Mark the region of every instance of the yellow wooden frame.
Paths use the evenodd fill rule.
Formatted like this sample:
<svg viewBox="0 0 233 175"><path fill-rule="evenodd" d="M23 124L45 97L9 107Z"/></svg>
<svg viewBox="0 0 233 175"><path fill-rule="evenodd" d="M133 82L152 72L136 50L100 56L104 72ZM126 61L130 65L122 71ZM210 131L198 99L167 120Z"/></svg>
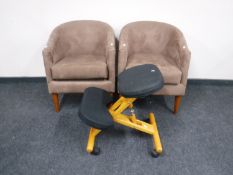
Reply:
<svg viewBox="0 0 233 175"><path fill-rule="evenodd" d="M132 112L132 114L128 116L122 113L124 111L128 108L133 108L133 102L137 99L135 98L130 98L120 97L114 104L109 107L109 111L114 121L115 122L128 127L135 129L148 134L152 135L153 137L154 148L157 153L160 154L162 153L162 146L157 126L155 118L153 113L149 114L150 123L145 122L137 119L136 115ZM93 150L94 146L95 138L101 131L101 130L95 128L91 128L87 147L87 152L91 153Z"/></svg>
<svg viewBox="0 0 233 175"><path fill-rule="evenodd" d="M91 153L92 152L94 147L95 141L96 136L102 131L100 130L95 128L91 128L89 133L89 137L87 147L86 149L88 153Z"/></svg>

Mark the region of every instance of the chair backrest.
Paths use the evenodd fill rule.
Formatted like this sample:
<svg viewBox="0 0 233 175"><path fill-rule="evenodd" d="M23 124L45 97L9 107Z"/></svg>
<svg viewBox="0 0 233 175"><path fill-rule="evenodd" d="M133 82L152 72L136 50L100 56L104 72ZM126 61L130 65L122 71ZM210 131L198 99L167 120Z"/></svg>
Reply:
<svg viewBox="0 0 233 175"><path fill-rule="evenodd" d="M62 24L55 28L52 33L48 42L48 47L54 48L53 49L53 59L55 62L65 57L72 57L76 55L90 54L95 55L105 55L106 48L108 37L109 34L114 35L113 32L112 28L107 24L99 21L85 20L80 20L82 21L73 21Z"/></svg>
<svg viewBox="0 0 233 175"><path fill-rule="evenodd" d="M174 52L175 46L179 37L183 34L175 27L169 24L159 22L151 21L137 21L139 22L135 22L127 24L122 30L120 38L124 38L126 40L128 49L128 53L129 55L137 53L144 53L163 54L167 54L167 52Z"/></svg>

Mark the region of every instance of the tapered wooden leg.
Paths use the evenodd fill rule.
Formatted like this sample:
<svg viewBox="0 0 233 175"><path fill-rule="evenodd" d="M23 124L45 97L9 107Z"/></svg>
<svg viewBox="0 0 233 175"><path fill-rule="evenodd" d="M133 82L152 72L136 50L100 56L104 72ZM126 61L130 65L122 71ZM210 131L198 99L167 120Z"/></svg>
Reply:
<svg viewBox="0 0 233 175"><path fill-rule="evenodd" d="M173 111L175 115L178 111L179 109L179 107L181 102L182 96L175 96L175 100L174 109Z"/></svg>
<svg viewBox="0 0 233 175"><path fill-rule="evenodd" d="M59 104L59 100L58 93L52 93L52 96L55 109L56 112L59 112L60 110Z"/></svg>

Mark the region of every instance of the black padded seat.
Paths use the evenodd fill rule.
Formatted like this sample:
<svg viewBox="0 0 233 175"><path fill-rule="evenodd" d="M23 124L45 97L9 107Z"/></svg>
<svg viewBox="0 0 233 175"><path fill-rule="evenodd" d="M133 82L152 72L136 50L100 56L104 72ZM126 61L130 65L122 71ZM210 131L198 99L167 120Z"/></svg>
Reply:
<svg viewBox="0 0 233 175"><path fill-rule="evenodd" d="M95 128L100 129L105 129L113 125L113 120L109 112L108 111L107 104L111 102L113 100L111 96L104 90L98 88L92 87L85 89L84 93L80 107L79 112L79 116L82 121L88 125Z"/></svg>
<svg viewBox="0 0 233 175"><path fill-rule="evenodd" d="M130 68L122 72L118 77L118 93L125 97L141 98L149 95L157 91L162 88L164 84L164 80L160 71L155 65L151 64L143 64L145 65L141 65Z"/></svg>

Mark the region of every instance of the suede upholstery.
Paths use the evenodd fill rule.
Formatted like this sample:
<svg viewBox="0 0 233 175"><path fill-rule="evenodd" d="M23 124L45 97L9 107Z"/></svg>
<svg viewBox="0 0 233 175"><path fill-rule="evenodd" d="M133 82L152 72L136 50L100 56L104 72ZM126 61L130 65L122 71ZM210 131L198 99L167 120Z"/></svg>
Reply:
<svg viewBox="0 0 233 175"><path fill-rule="evenodd" d="M164 78L165 84L163 88L154 94L163 95L184 95L186 87L189 66L190 62L191 54L189 50L184 37L181 31L175 27L169 24L159 22L151 21L139 21L137 22L129 23L123 28L120 34L119 44L118 65L118 74L124 70L137 65L146 64L153 64L157 66L160 70Z"/></svg>
<svg viewBox="0 0 233 175"><path fill-rule="evenodd" d="M46 48L43 51L43 55L46 75L48 84L49 93L56 93L83 92L88 87L93 86L101 88L111 92L115 92L115 37L112 28L108 24L98 21L82 20L80 21L73 21L62 24L55 28L51 34Z"/></svg>
<svg viewBox="0 0 233 175"><path fill-rule="evenodd" d="M75 80L81 79L79 80L98 79L107 79L108 77L107 69L107 65L105 60L103 60L104 56L90 55L82 55L84 56L69 57L65 59L63 59L54 64L51 69L52 73L52 77L56 80L68 80L72 79Z"/></svg>

